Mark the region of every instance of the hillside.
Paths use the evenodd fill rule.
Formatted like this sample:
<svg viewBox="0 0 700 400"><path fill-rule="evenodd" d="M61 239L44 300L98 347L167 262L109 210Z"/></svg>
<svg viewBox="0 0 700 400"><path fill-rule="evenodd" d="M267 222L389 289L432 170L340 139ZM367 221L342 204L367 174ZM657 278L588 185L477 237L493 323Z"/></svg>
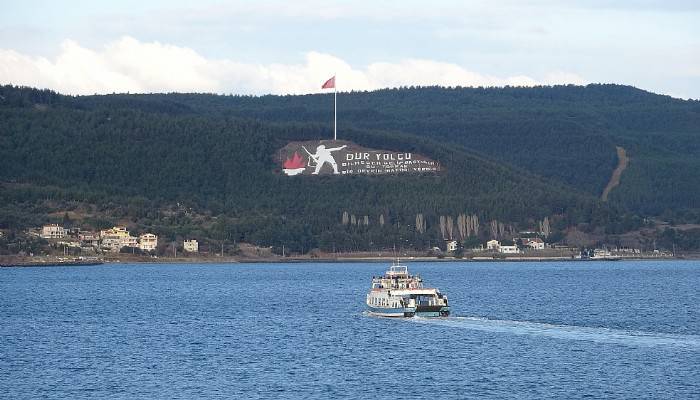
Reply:
<svg viewBox="0 0 700 400"><path fill-rule="evenodd" d="M324 95L244 97L189 94L127 95L72 97L45 91L5 86L0 89L0 199L4 205L0 213L0 228L31 226L56 219L63 209L72 209L91 226L123 222L170 237L191 235L290 248L302 252L312 248L363 249L389 247L398 242L421 249L442 239L438 224L439 216L477 215L482 222L482 235L489 236L490 221L501 222L501 230L533 229L545 217L551 217L557 231L573 225L594 231L620 232L638 227L642 216L680 208L697 209L698 162L698 103L677 100L625 87L605 86L516 89L401 89L339 95L339 134L345 139L370 148L416 152L440 161L447 171L437 175L412 176L291 178L280 175L274 152L290 141L328 138L331 128L328 122L332 104ZM632 160L606 205L597 200L617 163L615 145L623 145ZM672 194L643 189L657 185L659 178L679 187ZM341 216L345 212L360 219L367 215L368 225L342 225ZM426 217L427 232L416 232L416 214ZM653 139L661 132L669 139L659 147ZM691 142L679 147L681 138Z"/></svg>
<svg viewBox="0 0 700 400"><path fill-rule="evenodd" d="M679 100L626 86L612 85L589 85L524 88L411 88L345 93L338 95L338 123L341 131L354 128L387 130L409 133L466 149L530 172L553 179L595 196L600 196L617 164L616 146L624 147L633 161L622 177L620 186L610 193L610 201L640 214L657 215L666 212L700 208L696 197L700 190L700 165L700 102ZM316 123L331 128L332 99L329 95L283 96L224 96L189 94L91 96L74 99L76 105L92 109L107 107L128 107L172 114L218 115L278 122Z"/></svg>

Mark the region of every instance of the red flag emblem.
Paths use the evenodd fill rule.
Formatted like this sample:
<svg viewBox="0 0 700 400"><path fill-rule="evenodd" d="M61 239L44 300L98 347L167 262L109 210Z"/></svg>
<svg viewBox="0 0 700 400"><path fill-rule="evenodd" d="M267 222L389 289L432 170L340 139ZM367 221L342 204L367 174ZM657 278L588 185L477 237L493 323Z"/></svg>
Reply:
<svg viewBox="0 0 700 400"><path fill-rule="evenodd" d="M333 76L333 77L329 79L322 85L322 89L335 88L335 76Z"/></svg>

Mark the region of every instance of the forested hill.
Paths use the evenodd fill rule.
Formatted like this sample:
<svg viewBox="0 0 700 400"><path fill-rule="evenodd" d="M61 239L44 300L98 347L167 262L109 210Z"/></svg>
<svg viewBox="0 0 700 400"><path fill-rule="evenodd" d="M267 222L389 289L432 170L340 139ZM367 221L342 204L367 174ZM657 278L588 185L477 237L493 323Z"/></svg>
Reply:
<svg viewBox="0 0 700 400"><path fill-rule="evenodd" d="M413 134L480 153L485 156L564 183L595 196L601 195L617 163L615 146L624 147L632 160L619 185L612 193L609 200L643 214L659 214L665 211L700 207L697 195L700 189L700 140L700 102L676 99L621 85L589 85L524 88L411 88L345 93L338 95L338 121L340 132L354 128L389 130ZM88 108L125 107L176 114L219 115L259 119L263 121L317 123L330 128L333 102L330 94L295 96L226 96L191 94L89 96L75 99L77 105Z"/></svg>
<svg viewBox="0 0 700 400"><path fill-rule="evenodd" d="M153 230L160 234L226 238L276 246L283 244L301 251L314 247L355 249L388 246L400 240L418 248L440 238L437 227L440 216L454 218L463 213L480 217L483 226L495 220L498 230L534 229L544 217L551 217L559 231L571 225L618 232L638 226L641 217L679 209L697 210L700 176L700 103L656 95L623 86L598 85L583 87L472 89L417 88L339 94L339 135L362 146L399 151L414 151L440 161L447 171L437 175L413 176L300 177L296 180L276 173L275 152L289 141L318 139L331 136L332 97L326 95L249 97L194 94L117 95L72 97L28 88L0 87L0 228L41 224L65 207L77 208L96 226L129 219L142 230ZM617 163L615 146L623 146L632 160L606 205L597 200ZM340 225L343 212L369 224ZM427 219L427 232L415 228L418 213ZM164 207L176 204L189 212L164 212ZM674 190L657 190L674 185Z"/></svg>

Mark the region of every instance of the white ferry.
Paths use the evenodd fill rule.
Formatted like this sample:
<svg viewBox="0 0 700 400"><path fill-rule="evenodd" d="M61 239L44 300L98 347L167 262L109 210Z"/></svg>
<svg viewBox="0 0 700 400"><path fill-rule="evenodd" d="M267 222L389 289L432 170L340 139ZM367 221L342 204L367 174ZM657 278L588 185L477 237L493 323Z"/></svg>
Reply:
<svg viewBox="0 0 700 400"><path fill-rule="evenodd" d="M424 288L422 278L417 275L410 275L406 266L399 264L397 260L382 277L373 277L371 290L367 295L366 301L369 315L388 317L445 317L449 316L448 298L436 288Z"/></svg>

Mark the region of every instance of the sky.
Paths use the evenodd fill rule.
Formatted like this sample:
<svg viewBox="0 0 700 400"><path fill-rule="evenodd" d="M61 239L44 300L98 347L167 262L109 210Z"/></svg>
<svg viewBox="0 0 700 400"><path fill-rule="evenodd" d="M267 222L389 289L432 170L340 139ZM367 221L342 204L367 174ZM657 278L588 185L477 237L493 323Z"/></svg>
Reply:
<svg viewBox="0 0 700 400"><path fill-rule="evenodd" d="M321 84L335 74L339 91L368 90L389 87L429 85L456 86L483 86L618 83L680 98L700 99L700 5L699 0L607 0L399 1L263 1L157 0L85 1L0 0L0 83L53 89L65 94L180 92L203 92L229 94L296 94L321 92Z"/></svg>

